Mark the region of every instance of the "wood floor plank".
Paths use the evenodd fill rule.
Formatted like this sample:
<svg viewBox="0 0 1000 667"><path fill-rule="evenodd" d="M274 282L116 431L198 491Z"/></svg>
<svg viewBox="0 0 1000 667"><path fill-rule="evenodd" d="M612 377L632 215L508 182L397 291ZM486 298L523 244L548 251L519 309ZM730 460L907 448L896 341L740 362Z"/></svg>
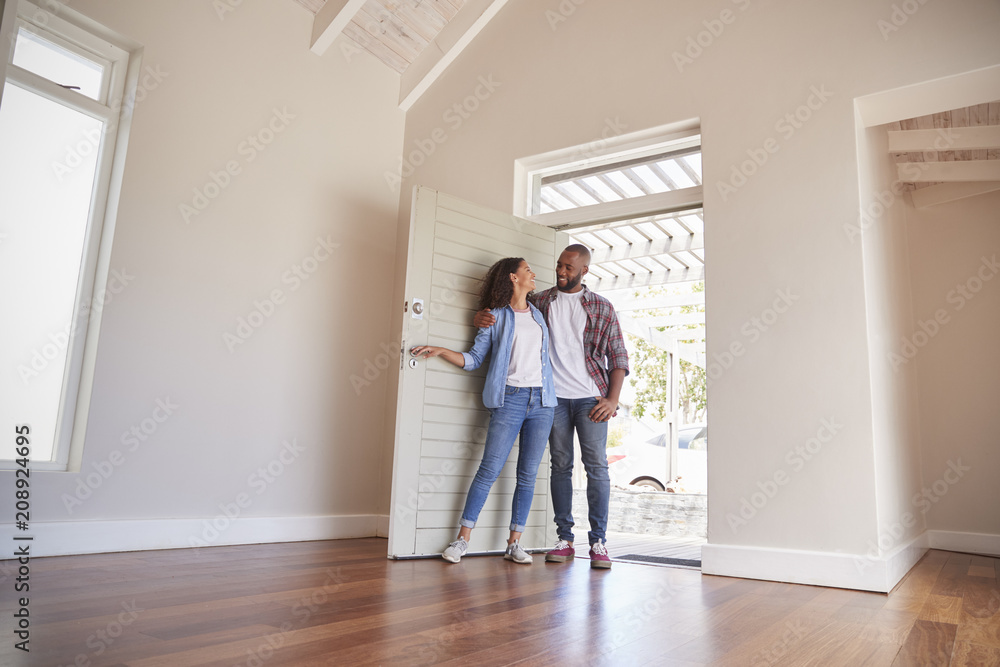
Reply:
<svg viewBox="0 0 1000 667"><path fill-rule="evenodd" d="M955 644L950 667L1000 667L1000 647L991 647L962 640L958 640Z"/></svg>
<svg viewBox="0 0 1000 667"><path fill-rule="evenodd" d="M956 637L957 626L953 624L941 623L931 621L917 620L908 634L907 639L893 662L893 667L925 667L929 665L939 665L946 666L950 663Z"/></svg>
<svg viewBox="0 0 1000 667"><path fill-rule="evenodd" d="M951 553L947 562L941 570L933 587L930 592L933 594L956 597L961 597L963 593L963 581L967 574L971 558L970 554Z"/></svg>
<svg viewBox="0 0 1000 667"><path fill-rule="evenodd" d="M965 592L956 639L995 648L1000 648L1000 587L996 582L983 578L969 577L965 584Z"/></svg>
<svg viewBox="0 0 1000 667"><path fill-rule="evenodd" d="M960 621L963 598L937 595L929 595L921 609L918 619L923 620L957 625Z"/></svg>
<svg viewBox="0 0 1000 667"><path fill-rule="evenodd" d="M896 645L859 637L856 625L839 621L833 621L807 635L802 641L789 647L786 653L770 665L776 667L889 667L900 648Z"/></svg>

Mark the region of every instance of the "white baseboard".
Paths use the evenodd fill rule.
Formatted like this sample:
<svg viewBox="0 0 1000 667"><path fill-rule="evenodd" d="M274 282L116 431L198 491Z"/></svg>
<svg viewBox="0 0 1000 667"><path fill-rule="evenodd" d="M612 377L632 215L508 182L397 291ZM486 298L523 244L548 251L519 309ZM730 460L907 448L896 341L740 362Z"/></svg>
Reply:
<svg viewBox="0 0 1000 667"><path fill-rule="evenodd" d="M221 515L206 519L163 519L112 521L39 522L31 523L32 540L14 542L13 537L25 537L10 524L0 525L0 539L5 544L30 544L30 555L34 557L215 546L372 537L377 535L382 517L373 515L285 517L239 517L233 520Z"/></svg>
<svg viewBox="0 0 1000 667"><path fill-rule="evenodd" d="M1000 535L994 534L971 533L935 530L928 530L930 548L989 556L1000 557Z"/></svg>
<svg viewBox="0 0 1000 667"><path fill-rule="evenodd" d="M387 515L377 515L377 523L376 536L387 538L389 535L390 516L386 514Z"/></svg>
<svg viewBox="0 0 1000 667"><path fill-rule="evenodd" d="M707 544L702 547L702 573L708 574L879 592L889 592L928 549L927 536L925 532L884 556L843 554L839 553Z"/></svg>

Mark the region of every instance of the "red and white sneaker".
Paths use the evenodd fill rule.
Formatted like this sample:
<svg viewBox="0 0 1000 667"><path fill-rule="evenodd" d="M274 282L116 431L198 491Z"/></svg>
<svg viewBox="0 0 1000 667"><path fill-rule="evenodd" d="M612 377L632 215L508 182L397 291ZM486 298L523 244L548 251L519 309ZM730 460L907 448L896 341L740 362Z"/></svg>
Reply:
<svg viewBox="0 0 1000 667"><path fill-rule="evenodd" d="M590 565L592 569L611 569L612 562L608 554L605 544L600 541L592 545L589 553L590 559Z"/></svg>
<svg viewBox="0 0 1000 667"><path fill-rule="evenodd" d="M546 555L545 562L565 562L571 560L575 557L575 550L566 540L558 540L553 550L549 551Z"/></svg>

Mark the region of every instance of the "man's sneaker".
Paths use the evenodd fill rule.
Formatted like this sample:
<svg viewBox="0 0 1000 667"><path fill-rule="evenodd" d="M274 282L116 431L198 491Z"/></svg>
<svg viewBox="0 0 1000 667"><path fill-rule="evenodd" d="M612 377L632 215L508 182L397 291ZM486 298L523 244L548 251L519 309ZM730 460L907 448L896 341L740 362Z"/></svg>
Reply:
<svg viewBox="0 0 1000 667"><path fill-rule="evenodd" d="M462 538L459 539L451 543L447 549L442 553L442 557L446 560L453 563L458 563L462 557L468 552L468 543Z"/></svg>
<svg viewBox="0 0 1000 667"><path fill-rule="evenodd" d="M508 545L504 557L504 559L513 561L520 564L528 564L532 563L532 556L522 549L519 543L519 540L515 540L514 542Z"/></svg>
<svg viewBox="0 0 1000 667"><path fill-rule="evenodd" d="M575 556L575 550L566 540L558 540L554 548L546 554L545 560L548 562L565 562L574 558Z"/></svg>
<svg viewBox="0 0 1000 667"><path fill-rule="evenodd" d="M604 543L600 541L591 546L590 553L590 564L592 569L610 569L612 564L608 552Z"/></svg>

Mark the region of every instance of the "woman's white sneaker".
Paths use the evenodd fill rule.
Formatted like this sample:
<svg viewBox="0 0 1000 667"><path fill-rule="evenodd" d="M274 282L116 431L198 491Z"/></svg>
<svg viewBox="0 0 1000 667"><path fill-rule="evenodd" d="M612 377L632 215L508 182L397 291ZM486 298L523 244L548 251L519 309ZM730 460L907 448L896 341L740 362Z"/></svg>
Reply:
<svg viewBox="0 0 1000 667"><path fill-rule="evenodd" d="M532 563L532 556L525 551L519 544L519 540L515 540L514 542L508 545L504 557L504 559L513 561L520 564L528 564Z"/></svg>
<svg viewBox="0 0 1000 667"><path fill-rule="evenodd" d="M453 563L458 563L462 557L468 552L468 544L465 539L460 537L459 539L451 543L442 554L442 558Z"/></svg>

